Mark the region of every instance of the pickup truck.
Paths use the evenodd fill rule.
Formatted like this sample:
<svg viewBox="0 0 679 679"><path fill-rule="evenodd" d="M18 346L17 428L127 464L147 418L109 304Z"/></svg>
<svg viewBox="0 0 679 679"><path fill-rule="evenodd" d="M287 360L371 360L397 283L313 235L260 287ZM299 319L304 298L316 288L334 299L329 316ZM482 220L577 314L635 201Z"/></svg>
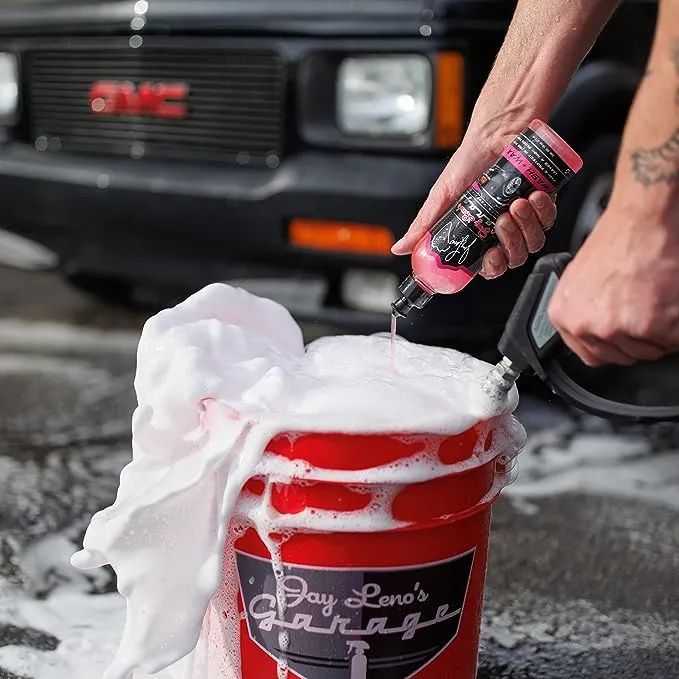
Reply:
<svg viewBox="0 0 679 679"><path fill-rule="evenodd" d="M60 270L75 285L115 302L181 296L215 279L233 282L284 302L297 317L363 332L387 329L390 304L399 281L409 272L409 261L389 255L390 245L403 234L445 163L460 142L476 98L497 53L515 5L511 0L114 0L8 0L0 5L0 227L52 252ZM655 1L625 0L580 69L548 122L584 157L584 169L559 196L559 221L549 235L548 250L577 249L606 203L621 131L647 56L657 12ZM495 281L476 281L458 295L439 299L398 327L402 334L418 341L481 347L496 339L530 266Z"/></svg>

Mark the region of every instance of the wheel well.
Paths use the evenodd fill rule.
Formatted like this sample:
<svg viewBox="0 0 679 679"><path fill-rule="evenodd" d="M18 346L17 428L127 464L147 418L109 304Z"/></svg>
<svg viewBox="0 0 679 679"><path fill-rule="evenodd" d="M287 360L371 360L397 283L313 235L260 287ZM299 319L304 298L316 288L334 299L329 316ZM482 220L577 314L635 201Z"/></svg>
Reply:
<svg viewBox="0 0 679 679"><path fill-rule="evenodd" d="M611 100L593 102L581 115L582 122L575 134L568 136L564 135L569 144L573 146L579 153L585 153L592 144L603 135L612 135L621 136L624 129L635 93L626 93L620 92Z"/></svg>
<svg viewBox="0 0 679 679"><path fill-rule="evenodd" d="M601 176L603 172L609 173L613 168L619 145L620 134L609 130L590 138L586 145L581 149L584 163L583 168L573 179L560 195L559 206L555 234L555 239L561 249L571 249L574 238L580 239L577 229L582 208Z"/></svg>
<svg viewBox="0 0 679 679"><path fill-rule="evenodd" d="M617 135L621 135L625 126L634 95L627 96L621 93L612 104L606 104L606 108L600 106L590 111L587 119L588 123L583 130L581 134L581 138L578 143L584 151L597 139L604 134Z"/></svg>

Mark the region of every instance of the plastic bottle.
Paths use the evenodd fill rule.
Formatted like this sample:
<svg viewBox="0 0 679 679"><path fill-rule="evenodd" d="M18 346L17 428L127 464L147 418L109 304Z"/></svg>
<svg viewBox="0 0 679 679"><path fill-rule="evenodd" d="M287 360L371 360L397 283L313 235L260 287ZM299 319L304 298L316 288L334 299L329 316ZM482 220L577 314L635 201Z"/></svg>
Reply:
<svg viewBox="0 0 679 679"><path fill-rule="evenodd" d="M367 674L368 663L365 653L370 647L367 643L361 640L347 642L347 644L354 653L350 663L350 679L367 679Z"/></svg>
<svg viewBox="0 0 679 679"><path fill-rule="evenodd" d="M550 194L561 189L582 167L582 159L551 127L541 120L534 120L504 151L500 157L467 189L453 206L423 237L414 248L412 255L412 273L399 286L400 297L391 305L394 316L403 318L414 308L422 309L435 294L453 294L463 289L481 269L484 253L499 242L495 233L495 224L500 215L508 211L512 202L519 198L525 198L538 189Z"/></svg>

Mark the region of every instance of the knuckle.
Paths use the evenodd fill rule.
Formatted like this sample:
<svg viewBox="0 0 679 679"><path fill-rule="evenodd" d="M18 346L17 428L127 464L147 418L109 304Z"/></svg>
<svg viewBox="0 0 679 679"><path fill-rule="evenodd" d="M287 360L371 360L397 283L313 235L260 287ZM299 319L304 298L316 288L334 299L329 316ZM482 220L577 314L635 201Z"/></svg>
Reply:
<svg viewBox="0 0 679 679"><path fill-rule="evenodd" d="M581 352L579 355L582 362L589 367L593 368L598 366L602 364L602 359L596 353L592 352Z"/></svg>
<svg viewBox="0 0 679 679"><path fill-rule="evenodd" d="M623 334L615 325L609 324L605 324L594 329L590 334L595 338L606 343L612 343Z"/></svg>
<svg viewBox="0 0 679 679"><path fill-rule="evenodd" d="M515 268L525 263L528 253L527 245L524 234L511 217L507 216L496 228L496 233L501 244L506 254L510 268Z"/></svg>
<svg viewBox="0 0 679 679"><path fill-rule="evenodd" d="M533 223L523 228L523 233L524 239L529 248L541 247L545 241L545 233L538 223Z"/></svg>
<svg viewBox="0 0 679 679"><path fill-rule="evenodd" d="M505 245L513 251L520 251L525 249L525 241L522 234L513 234L505 240Z"/></svg>
<svg viewBox="0 0 679 679"><path fill-rule="evenodd" d="M551 228L554 224L556 220L556 213L548 216L540 215L539 218L539 222L543 230L547 230Z"/></svg>
<svg viewBox="0 0 679 679"><path fill-rule="evenodd" d="M590 327L586 320L579 318L575 319L571 319L569 323L568 321L565 326L569 333L578 338L582 339L589 335L593 334L591 331Z"/></svg>
<svg viewBox="0 0 679 679"><path fill-rule="evenodd" d="M593 341L598 342L611 343L621 336L625 334L618 319L609 312L607 313L591 313L583 314L588 321L583 329Z"/></svg>
<svg viewBox="0 0 679 679"><path fill-rule="evenodd" d="M513 269L518 268L522 266L526 263L527 259L527 253L522 255L518 255L511 258L509 262L509 268Z"/></svg>
<svg viewBox="0 0 679 679"><path fill-rule="evenodd" d="M555 202L548 195L541 193L530 195L529 201L538 219L543 225L548 222L552 222L556 219L557 210Z"/></svg>
<svg viewBox="0 0 679 679"><path fill-rule="evenodd" d="M536 237L530 242L529 247L529 253L535 253L542 249L545 244L546 240L544 234L542 231L540 236Z"/></svg>
<svg viewBox="0 0 679 679"><path fill-rule="evenodd" d="M528 201L524 199L519 199L510 205L509 213L514 219L521 223L528 223L535 219L534 209Z"/></svg>
<svg viewBox="0 0 679 679"><path fill-rule="evenodd" d="M549 219L553 219L556 215L558 211L557 208L556 203L549 199L546 204L542 206L542 210L538 213Z"/></svg>
<svg viewBox="0 0 679 679"><path fill-rule="evenodd" d="M538 216L539 224L543 230L547 230L553 226L556 220L557 214L555 209L547 214L539 214Z"/></svg>
<svg viewBox="0 0 679 679"><path fill-rule="evenodd" d="M558 329L563 329L561 306L553 300L549 306L547 312L549 320L554 327Z"/></svg>
<svg viewBox="0 0 679 679"><path fill-rule="evenodd" d="M503 252L497 248L493 248L487 252L483 260L483 267L484 277L489 278L495 278L501 275L507 268L506 260Z"/></svg>
<svg viewBox="0 0 679 679"><path fill-rule="evenodd" d="M659 318L661 313L651 307L644 313L639 314L635 321L633 330L630 334L636 338L641 340L654 338L655 336L659 334Z"/></svg>
<svg viewBox="0 0 679 679"><path fill-rule="evenodd" d="M519 228L515 221L513 217L509 212L505 212L497 219L496 226L496 231L502 233L508 234L512 232L518 232Z"/></svg>
<svg viewBox="0 0 679 679"><path fill-rule="evenodd" d="M508 225L503 227L498 234L498 238L505 248L514 249L520 248L524 243L524 236L512 221L511 226Z"/></svg>

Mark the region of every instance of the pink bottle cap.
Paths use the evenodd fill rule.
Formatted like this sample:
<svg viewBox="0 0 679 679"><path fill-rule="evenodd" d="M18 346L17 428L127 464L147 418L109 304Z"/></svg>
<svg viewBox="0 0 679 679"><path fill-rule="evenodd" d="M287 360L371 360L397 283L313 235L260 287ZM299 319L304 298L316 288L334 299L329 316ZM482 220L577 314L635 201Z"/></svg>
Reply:
<svg viewBox="0 0 679 679"><path fill-rule="evenodd" d="M581 158L563 138L559 135L546 123L536 118L530 123L529 128L538 134L554 151L570 168L573 172L577 173L583 167L583 162Z"/></svg>

